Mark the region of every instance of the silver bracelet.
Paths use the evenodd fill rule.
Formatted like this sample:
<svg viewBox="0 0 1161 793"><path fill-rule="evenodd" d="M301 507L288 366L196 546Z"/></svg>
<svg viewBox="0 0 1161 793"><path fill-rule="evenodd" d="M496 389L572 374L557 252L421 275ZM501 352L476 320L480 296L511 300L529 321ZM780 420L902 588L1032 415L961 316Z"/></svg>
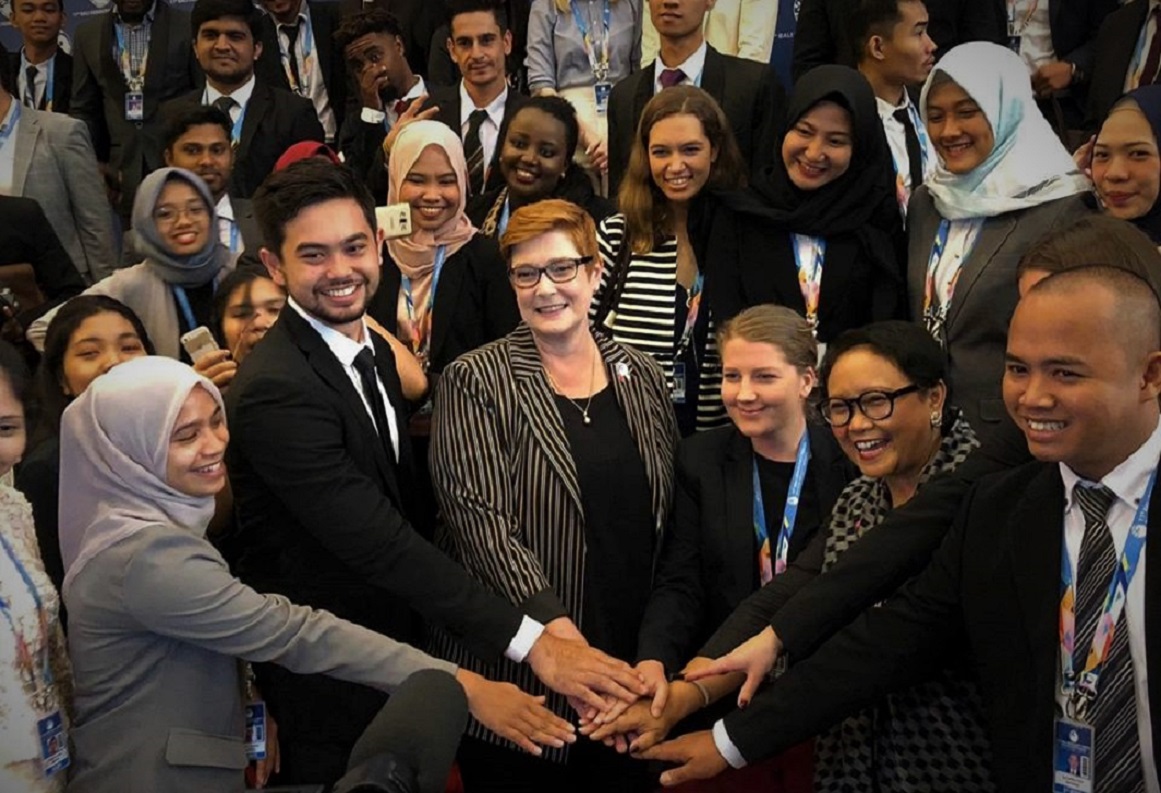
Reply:
<svg viewBox="0 0 1161 793"><path fill-rule="evenodd" d="M710 703L710 695L704 684L699 681L686 681L689 682L697 688L701 694L703 699L703 703L702 708L707 707Z"/></svg>

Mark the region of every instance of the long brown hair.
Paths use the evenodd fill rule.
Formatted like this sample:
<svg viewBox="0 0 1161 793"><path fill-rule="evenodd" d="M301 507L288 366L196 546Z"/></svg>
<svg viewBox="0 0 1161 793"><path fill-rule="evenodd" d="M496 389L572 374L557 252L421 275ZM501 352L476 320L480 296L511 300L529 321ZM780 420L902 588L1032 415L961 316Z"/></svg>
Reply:
<svg viewBox="0 0 1161 793"><path fill-rule="evenodd" d="M708 93L694 86L682 85L662 90L651 99L643 110L631 152L628 167L618 193L618 204L626 219L628 241L634 253L649 253L670 233L672 211L666 198L653 179L649 159L649 140L653 126L663 119L678 115L687 114L698 118L716 156L708 181L703 188L740 189L745 186L745 166L728 121L719 105Z"/></svg>

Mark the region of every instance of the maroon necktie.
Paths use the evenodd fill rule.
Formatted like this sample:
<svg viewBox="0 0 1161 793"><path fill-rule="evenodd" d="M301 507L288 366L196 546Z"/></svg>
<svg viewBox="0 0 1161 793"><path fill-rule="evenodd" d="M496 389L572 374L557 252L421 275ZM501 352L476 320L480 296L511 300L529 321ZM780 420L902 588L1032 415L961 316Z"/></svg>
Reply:
<svg viewBox="0 0 1161 793"><path fill-rule="evenodd" d="M1161 63L1161 6L1155 6L1150 13L1150 18L1146 20L1146 28L1152 20L1154 27L1154 33L1143 68L1140 74L1138 87L1155 84L1158 74L1158 68Z"/></svg>
<svg viewBox="0 0 1161 793"><path fill-rule="evenodd" d="M663 89L672 87L682 82L686 79L685 73L679 69L663 69L659 79Z"/></svg>

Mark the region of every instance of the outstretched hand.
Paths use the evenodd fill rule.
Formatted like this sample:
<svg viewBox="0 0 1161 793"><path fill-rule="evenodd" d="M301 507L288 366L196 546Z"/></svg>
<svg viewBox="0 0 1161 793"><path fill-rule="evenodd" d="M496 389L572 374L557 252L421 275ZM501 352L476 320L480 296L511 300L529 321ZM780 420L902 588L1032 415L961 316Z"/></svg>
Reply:
<svg viewBox="0 0 1161 793"><path fill-rule="evenodd" d="M542 754L541 745L559 748L576 740L575 729L570 723L554 714L544 706L545 697L528 695L513 684L489 681L477 674L460 668L455 676L464 689L468 702L469 711L480 723L500 736L512 741L531 754L538 756Z"/></svg>
<svg viewBox="0 0 1161 793"><path fill-rule="evenodd" d="M666 787L672 787L688 781L712 778L728 768L728 763L719 752L710 731L702 731L687 734L633 755L639 759L654 760L677 764L677 768L672 768L662 773L660 777L661 784Z"/></svg>
<svg viewBox="0 0 1161 793"><path fill-rule="evenodd" d="M763 681L773 668L781 651L782 646L772 627L768 627L741 644L728 654L712 661L708 664L687 670L685 674L686 679L692 681L700 680L710 676L740 672L745 673L746 678L739 693L738 707L743 708L747 706Z"/></svg>
<svg viewBox="0 0 1161 793"><path fill-rule="evenodd" d="M646 686L627 663L613 658L579 640L560 638L547 629L532 647L527 659L535 674L545 685L570 699L575 705L585 705L602 713L610 707L607 697L631 702L648 693Z"/></svg>

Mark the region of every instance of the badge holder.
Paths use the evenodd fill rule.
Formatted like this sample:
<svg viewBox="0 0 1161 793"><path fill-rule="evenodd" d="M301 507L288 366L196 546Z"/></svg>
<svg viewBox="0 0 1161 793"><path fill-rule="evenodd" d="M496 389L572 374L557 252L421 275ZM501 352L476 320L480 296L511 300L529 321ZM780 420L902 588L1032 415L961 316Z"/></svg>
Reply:
<svg viewBox="0 0 1161 793"><path fill-rule="evenodd" d="M603 115L607 114L610 94L612 89L612 84L606 80L602 81L598 81L594 86L596 110L598 114Z"/></svg>
<svg viewBox="0 0 1161 793"><path fill-rule="evenodd" d="M1053 772L1053 793L1093 793L1094 789L1093 761L1094 757L1095 736L1093 727L1064 717L1059 717L1054 720Z"/></svg>
<svg viewBox="0 0 1161 793"><path fill-rule="evenodd" d="M674 363L673 378L673 387L671 393L671 399L674 404L685 404L687 383L686 366L684 362L679 361Z"/></svg>
<svg viewBox="0 0 1161 793"><path fill-rule="evenodd" d="M248 703L245 708L245 740L247 757L249 761L264 760L267 755L267 717L265 703L259 699Z"/></svg>
<svg viewBox="0 0 1161 793"><path fill-rule="evenodd" d="M139 81L132 81L128 87L124 100L125 121L141 123L144 119L144 102L143 83Z"/></svg>
<svg viewBox="0 0 1161 793"><path fill-rule="evenodd" d="M65 735L63 718L58 710L37 721L37 729L41 752L41 758L45 776L50 777L68 768L70 761L67 736Z"/></svg>

